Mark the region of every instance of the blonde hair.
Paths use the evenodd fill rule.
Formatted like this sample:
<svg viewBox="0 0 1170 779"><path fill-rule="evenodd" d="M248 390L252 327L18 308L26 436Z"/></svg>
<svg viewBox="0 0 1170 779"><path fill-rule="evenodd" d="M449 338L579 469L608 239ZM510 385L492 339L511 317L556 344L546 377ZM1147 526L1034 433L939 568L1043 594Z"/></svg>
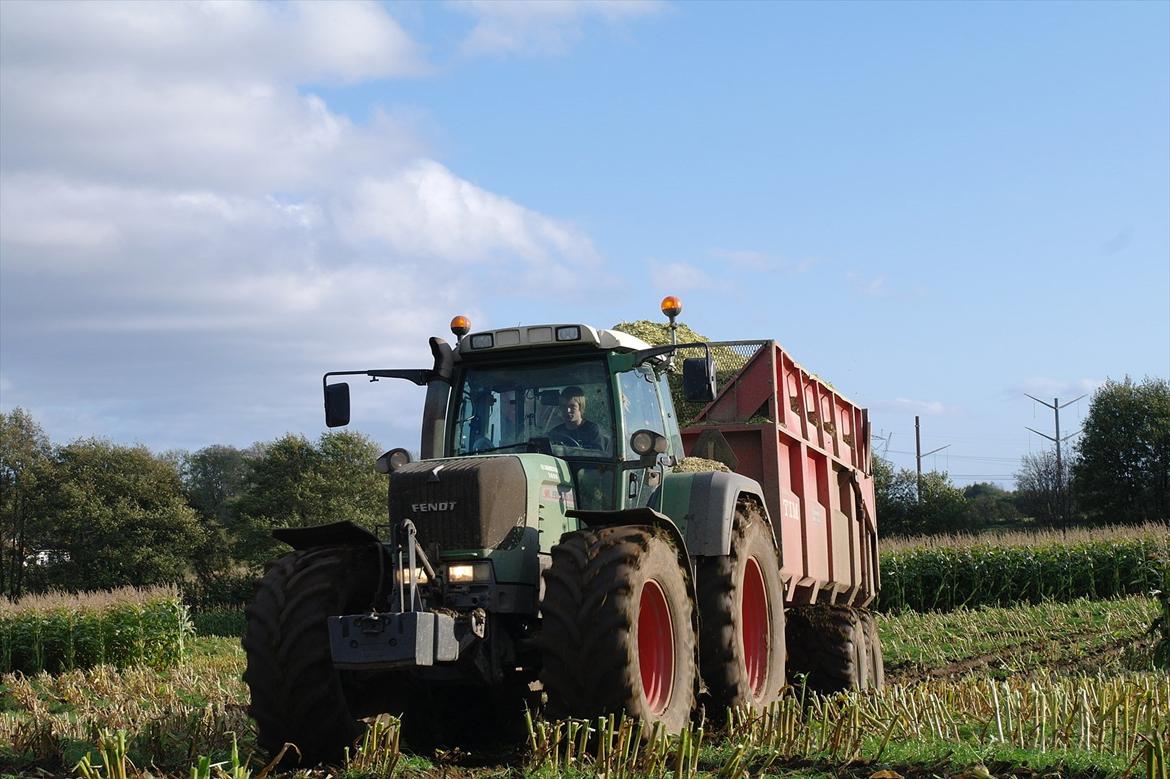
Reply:
<svg viewBox="0 0 1170 779"><path fill-rule="evenodd" d="M571 400L577 400L580 410L583 416L586 409L587 401L584 391L579 386L570 386L561 391L562 402L567 404Z"/></svg>

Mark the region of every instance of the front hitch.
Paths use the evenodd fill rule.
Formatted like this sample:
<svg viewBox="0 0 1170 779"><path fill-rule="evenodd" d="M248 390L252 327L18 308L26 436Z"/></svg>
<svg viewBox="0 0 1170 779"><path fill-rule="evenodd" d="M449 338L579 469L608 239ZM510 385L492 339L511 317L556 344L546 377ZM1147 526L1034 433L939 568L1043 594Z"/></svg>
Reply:
<svg viewBox="0 0 1170 779"><path fill-rule="evenodd" d="M486 613L480 608L470 613L454 615L448 613L419 611L375 613L330 617L328 621L332 658L337 669L366 670L433 666L437 663L454 663L474 642L485 637Z"/></svg>

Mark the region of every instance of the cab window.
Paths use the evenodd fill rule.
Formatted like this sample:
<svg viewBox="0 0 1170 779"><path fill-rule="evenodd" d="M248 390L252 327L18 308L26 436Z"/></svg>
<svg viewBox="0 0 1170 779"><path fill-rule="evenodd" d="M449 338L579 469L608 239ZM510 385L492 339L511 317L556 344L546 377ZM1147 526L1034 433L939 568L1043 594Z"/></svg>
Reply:
<svg viewBox="0 0 1170 779"><path fill-rule="evenodd" d="M545 441L552 454L563 457L612 457L615 424L606 367L600 359L583 361L505 366L467 366L458 390L458 415L452 427L452 454L457 455L529 451L532 446L545 447Z"/></svg>
<svg viewBox="0 0 1170 779"><path fill-rule="evenodd" d="M619 375L620 403L623 428L623 452L626 459L635 459L639 456L631 450L629 439L632 433L640 429L649 429L661 434L665 433L663 414L657 388L657 378L652 367L645 364Z"/></svg>

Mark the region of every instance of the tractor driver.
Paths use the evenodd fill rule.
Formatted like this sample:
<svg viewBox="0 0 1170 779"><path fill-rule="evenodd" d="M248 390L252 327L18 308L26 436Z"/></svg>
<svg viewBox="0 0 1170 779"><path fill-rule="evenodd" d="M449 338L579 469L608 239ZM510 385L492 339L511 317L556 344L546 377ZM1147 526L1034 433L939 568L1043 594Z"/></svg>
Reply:
<svg viewBox="0 0 1170 779"><path fill-rule="evenodd" d="M604 438L598 425L584 418L586 406L586 398L582 389L577 386L568 386L561 393L561 408L566 421L548 431L548 436L552 442L572 445L582 448L602 450L606 448Z"/></svg>

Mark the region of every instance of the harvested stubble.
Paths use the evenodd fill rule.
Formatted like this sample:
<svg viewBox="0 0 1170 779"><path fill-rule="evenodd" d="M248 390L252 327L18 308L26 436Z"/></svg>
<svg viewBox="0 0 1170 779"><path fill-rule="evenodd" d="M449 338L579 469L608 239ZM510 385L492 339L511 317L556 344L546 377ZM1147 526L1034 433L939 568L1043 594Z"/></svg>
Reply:
<svg viewBox="0 0 1170 779"><path fill-rule="evenodd" d="M949 610L954 608L1037 603L1047 600L1067 601L1083 597L1103 599L1153 591L1161 582L1163 561L1170 557L1170 535L1129 537L1042 546L1007 546L973 545L958 547L934 546L881 553L882 588L876 607L885 612Z"/></svg>
<svg viewBox="0 0 1170 779"><path fill-rule="evenodd" d="M222 760L230 754L235 734L250 738L251 728L244 708L248 693L241 680L243 658L237 642L224 639L203 639L195 656L177 667L158 669L141 665L121 670L105 665L53 675L43 673L30 676L14 673L0 677L0 765L11 763L16 768L36 766L54 771L71 769L88 750L98 745L99 732L125 732L128 754L136 766L155 766L165 771L180 770L184 775L198 756L211 754Z"/></svg>
<svg viewBox="0 0 1170 779"><path fill-rule="evenodd" d="M758 715L734 712L727 742L712 748L719 756L710 764L700 754L706 734L701 724L673 738L657 732L643 741L637 725L626 719L603 718L597 721L530 722L531 768L593 772L610 776L696 776L701 769L729 777L762 774L789 761L816 760L839 766L858 761L877 761L900 745L935 743L1077 755L1118 775L1143 763L1156 765L1159 747L1170 738L1170 676L1151 674L1118 677L1082 676L999 681L978 679L889 687L876 694L848 693L830 697L785 698Z"/></svg>
<svg viewBox="0 0 1170 779"><path fill-rule="evenodd" d="M176 589L169 587L142 589L129 588L93 593L54 593L29 597L13 603L0 601L0 673L18 671L29 674L45 671L53 673L105 664L121 667L144 663L158 667L173 666L182 660L193 632L189 617Z"/></svg>
<svg viewBox="0 0 1170 779"><path fill-rule="evenodd" d="M1081 599L1067 603L1048 602L1039 604L922 613L908 612L886 616L878 621L886 659L887 678L955 675L969 671L1000 673L1030 673L1052 665L1085 668L1090 661L1096 671L1127 671L1153 670L1147 642L1143 641L1158 605L1155 600L1144 595L1104 601Z"/></svg>

